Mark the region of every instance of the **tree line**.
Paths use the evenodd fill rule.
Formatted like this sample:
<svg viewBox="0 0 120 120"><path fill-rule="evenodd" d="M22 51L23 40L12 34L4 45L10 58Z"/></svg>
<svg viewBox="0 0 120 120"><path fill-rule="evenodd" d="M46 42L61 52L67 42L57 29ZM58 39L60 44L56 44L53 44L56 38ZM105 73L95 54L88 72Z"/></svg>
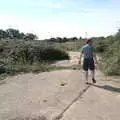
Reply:
<svg viewBox="0 0 120 120"><path fill-rule="evenodd" d="M26 34L22 32L19 31L19 30L12 28L10 28L5 30L1 29L0 30L0 39L13 39L17 40L15 39L22 40L38 40L38 36L32 33L26 33ZM53 37L52 38L46 39L44 39L44 41L51 42L63 43L66 42L73 42L77 41L81 40L79 41L84 40L82 41L86 40L81 37L77 38L78 37L73 37L69 38L65 37L61 38L63 37L55 37L57 38ZM102 37L94 37L91 39L96 40L103 40L106 38Z"/></svg>
<svg viewBox="0 0 120 120"><path fill-rule="evenodd" d="M82 40L81 36L79 39L77 37L73 37L69 38L65 37L61 38L63 37L57 37L55 38L45 39L45 41L50 42L56 42L61 43L68 42L72 42L80 40Z"/></svg>
<svg viewBox="0 0 120 120"><path fill-rule="evenodd" d="M5 30L1 29L0 30L0 39L17 39L30 40L36 40L38 38L37 35L36 35L32 33L26 33L26 34L22 32L19 31L19 30L11 28Z"/></svg>

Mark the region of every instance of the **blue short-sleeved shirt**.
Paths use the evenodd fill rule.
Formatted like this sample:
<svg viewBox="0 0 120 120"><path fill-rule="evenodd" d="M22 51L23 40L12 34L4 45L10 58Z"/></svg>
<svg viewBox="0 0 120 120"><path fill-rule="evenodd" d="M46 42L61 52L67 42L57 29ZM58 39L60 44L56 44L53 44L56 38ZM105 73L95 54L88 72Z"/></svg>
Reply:
<svg viewBox="0 0 120 120"><path fill-rule="evenodd" d="M83 46L81 50L81 51L84 55L85 60L86 59L93 58L93 54L95 51L94 47L92 45L88 44L87 44Z"/></svg>

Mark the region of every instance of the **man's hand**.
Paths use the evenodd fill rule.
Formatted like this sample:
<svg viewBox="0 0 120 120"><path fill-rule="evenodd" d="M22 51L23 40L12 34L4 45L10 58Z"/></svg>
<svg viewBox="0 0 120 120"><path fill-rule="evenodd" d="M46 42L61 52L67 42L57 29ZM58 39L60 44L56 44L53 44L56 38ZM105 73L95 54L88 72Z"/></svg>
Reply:
<svg viewBox="0 0 120 120"><path fill-rule="evenodd" d="M93 53L94 58L95 62L95 64L98 64L97 58L95 53Z"/></svg>
<svg viewBox="0 0 120 120"><path fill-rule="evenodd" d="M95 64L98 64L98 62L99 61L95 60Z"/></svg>
<svg viewBox="0 0 120 120"><path fill-rule="evenodd" d="M81 64L81 60L80 61L79 59L78 64Z"/></svg>
<svg viewBox="0 0 120 120"><path fill-rule="evenodd" d="M81 52L78 64L81 64L82 57L82 53Z"/></svg>

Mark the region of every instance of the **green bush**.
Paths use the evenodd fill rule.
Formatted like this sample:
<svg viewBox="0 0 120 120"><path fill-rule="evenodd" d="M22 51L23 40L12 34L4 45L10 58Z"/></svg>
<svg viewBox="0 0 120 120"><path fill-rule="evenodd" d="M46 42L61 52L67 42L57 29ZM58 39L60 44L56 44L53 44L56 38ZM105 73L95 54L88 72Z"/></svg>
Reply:
<svg viewBox="0 0 120 120"><path fill-rule="evenodd" d="M95 44L95 48L97 53L101 53L105 52L106 48L106 45L104 41L97 41Z"/></svg>
<svg viewBox="0 0 120 120"><path fill-rule="evenodd" d="M15 63L20 63L27 64L25 63L32 64L38 62L38 63L46 61L53 61L60 60L69 59L69 56L65 51L58 49L50 47L33 46L30 45L26 45L24 46L18 47L15 49L14 50L12 54L13 61L17 62Z"/></svg>
<svg viewBox="0 0 120 120"><path fill-rule="evenodd" d="M51 44L46 43L48 42L38 41L27 41L19 40L21 41L13 40L1 40L0 43L0 61L1 59L0 66L0 74L5 73L10 73L23 72L21 71L26 72L43 71L47 71L48 69L47 65L48 63L53 61L69 59L69 57L68 53L63 50L62 51L59 47L59 50L55 45Z"/></svg>
<svg viewBox="0 0 120 120"><path fill-rule="evenodd" d="M105 42L104 43L106 46L105 50L102 55L103 62L102 67L103 65L102 69L103 68L102 70L106 73L104 74L111 75L120 75L120 36L114 35L116 36L109 37L111 38L106 38Z"/></svg>
<svg viewBox="0 0 120 120"><path fill-rule="evenodd" d="M14 68L12 62L8 61L0 61L0 74L5 73L10 73L14 71Z"/></svg>
<svg viewBox="0 0 120 120"><path fill-rule="evenodd" d="M54 48L49 47L47 48L42 48L41 51L40 56L41 60L53 61L56 60L62 60L69 59L69 57L67 53L62 50Z"/></svg>
<svg viewBox="0 0 120 120"><path fill-rule="evenodd" d="M7 72L6 71L5 67L3 66L5 65L0 65L0 74Z"/></svg>

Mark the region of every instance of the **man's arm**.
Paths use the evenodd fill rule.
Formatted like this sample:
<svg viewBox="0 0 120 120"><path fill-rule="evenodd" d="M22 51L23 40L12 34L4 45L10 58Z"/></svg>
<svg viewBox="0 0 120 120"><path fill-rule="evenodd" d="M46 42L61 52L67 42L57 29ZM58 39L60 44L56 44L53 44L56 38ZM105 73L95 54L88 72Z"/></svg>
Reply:
<svg viewBox="0 0 120 120"><path fill-rule="evenodd" d="M98 64L97 57L96 58L96 54L97 53L93 52L93 56L96 64Z"/></svg>
<svg viewBox="0 0 120 120"><path fill-rule="evenodd" d="M93 48L93 57L95 61L96 64L98 64L96 53L96 51L94 47Z"/></svg>
<svg viewBox="0 0 120 120"><path fill-rule="evenodd" d="M84 49L83 46L80 52L80 55L79 64L81 64L81 62L83 54Z"/></svg>
<svg viewBox="0 0 120 120"><path fill-rule="evenodd" d="M82 57L83 53L81 51L80 55L79 64L81 64Z"/></svg>

